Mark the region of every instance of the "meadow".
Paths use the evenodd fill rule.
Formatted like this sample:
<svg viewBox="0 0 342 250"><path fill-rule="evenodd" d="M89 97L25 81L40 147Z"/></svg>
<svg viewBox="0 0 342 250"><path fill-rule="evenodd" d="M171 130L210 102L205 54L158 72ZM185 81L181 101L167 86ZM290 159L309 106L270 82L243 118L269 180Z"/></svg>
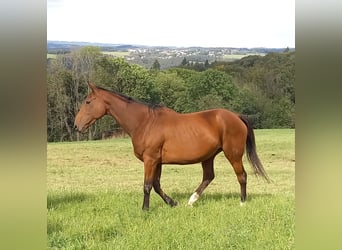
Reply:
<svg viewBox="0 0 342 250"><path fill-rule="evenodd" d="M222 61L233 61L241 59L248 56L264 56L267 54L263 53L249 53L247 54L224 54L222 59L224 60Z"/></svg>
<svg viewBox="0 0 342 250"><path fill-rule="evenodd" d="M294 249L295 215L295 130L290 129L255 130L258 154L272 182L268 183L254 175L248 161L244 159L245 168L248 174L247 201L245 206L240 206L240 188L233 169L221 153L215 158L215 171L216 177L193 207L187 207L188 199L201 181L202 171L200 164L186 165L164 165L161 181L161 185L165 192L180 203L172 209L152 190L151 194L150 211L141 211L143 196L143 164L134 156L130 138L120 138L97 141L47 143L47 249L54 249L262 249Z"/></svg>

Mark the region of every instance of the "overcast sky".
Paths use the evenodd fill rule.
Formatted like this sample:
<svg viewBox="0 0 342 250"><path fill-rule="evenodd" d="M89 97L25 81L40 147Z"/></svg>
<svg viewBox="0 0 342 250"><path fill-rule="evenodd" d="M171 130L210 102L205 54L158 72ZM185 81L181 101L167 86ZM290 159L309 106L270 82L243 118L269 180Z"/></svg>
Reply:
<svg viewBox="0 0 342 250"><path fill-rule="evenodd" d="M47 0L47 40L97 42L103 43L171 46L234 47L261 47L276 48L295 47L295 0L155 0Z"/></svg>

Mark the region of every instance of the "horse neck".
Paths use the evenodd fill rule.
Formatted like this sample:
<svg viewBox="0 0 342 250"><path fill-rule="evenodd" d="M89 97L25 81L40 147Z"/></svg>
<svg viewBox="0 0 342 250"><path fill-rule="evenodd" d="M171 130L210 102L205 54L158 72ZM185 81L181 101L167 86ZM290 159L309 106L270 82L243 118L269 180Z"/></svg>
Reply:
<svg viewBox="0 0 342 250"><path fill-rule="evenodd" d="M107 105L107 114L111 115L120 125L125 131L127 133L132 137L136 131L138 127L142 127L148 117L149 113L149 107L143 104L138 103L134 101L130 101L119 95L112 93L107 92L104 99Z"/></svg>

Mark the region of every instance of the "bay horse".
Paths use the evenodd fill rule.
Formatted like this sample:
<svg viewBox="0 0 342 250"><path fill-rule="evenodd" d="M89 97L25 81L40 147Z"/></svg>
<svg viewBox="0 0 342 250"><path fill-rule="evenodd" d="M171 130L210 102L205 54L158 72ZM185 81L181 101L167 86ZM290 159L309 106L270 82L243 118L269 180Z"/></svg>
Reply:
<svg viewBox="0 0 342 250"><path fill-rule="evenodd" d="M246 200L246 193L247 175L244 169L242 158L246 147L247 157L253 168L255 174L263 177L268 181L270 181L257 155L253 129L249 120L246 116L238 115L226 109L215 109L192 113L182 114L166 107L158 106L150 106L118 93L107 90L89 83L91 91L83 102L75 118L74 126L78 131L83 132L97 120L106 115L111 115L131 138L135 156L144 163L143 210L149 210L150 192L152 187L169 206L176 206L177 202L168 196L161 188L160 181L162 169L162 164L191 164L201 162L203 171L202 182L191 196L188 203L191 207L214 178L214 157L223 150L225 156L232 165L240 185L242 206Z"/></svg>

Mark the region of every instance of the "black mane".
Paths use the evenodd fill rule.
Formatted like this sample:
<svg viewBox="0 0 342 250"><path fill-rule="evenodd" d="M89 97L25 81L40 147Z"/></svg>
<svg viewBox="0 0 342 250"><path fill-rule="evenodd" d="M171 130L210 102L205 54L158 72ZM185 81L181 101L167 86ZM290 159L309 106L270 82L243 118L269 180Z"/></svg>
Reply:
<svg viewBox="0 0 342 250"><path fill-rule="evenodd" d="M165 106L163 106L159 104L148 104L144 102L137 100L131 97L124 94L120 93L116 91L106 89L102 87L97 87L97 88L111 93L120 97L125 101L128 103L133 103L131 102L142 104L147 106L152 109L153 109L161 108Z"/></svg>

